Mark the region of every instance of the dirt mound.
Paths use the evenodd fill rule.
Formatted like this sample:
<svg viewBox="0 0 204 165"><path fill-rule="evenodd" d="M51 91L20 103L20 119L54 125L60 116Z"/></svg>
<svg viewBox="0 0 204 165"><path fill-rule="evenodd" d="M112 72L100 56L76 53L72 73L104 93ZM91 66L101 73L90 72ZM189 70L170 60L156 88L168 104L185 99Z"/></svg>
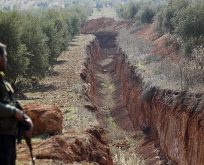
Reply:
<svg viewBox="0 0 204 165"><path fill-rule="evenodd" d="M176 40L173 41L172 39L170 42L170 38L169 34L159 35L155 32L156 25L154 23L150 25L146 25L145 27L140 30L136 32L136 36L141 38L152 43L153 45L151 51L150 49L150 54L153 55L159 55L165 58L166 57L170 57L173 61L178 62L180 55L178 42L177 44Z"/></svg>
<svg viewBox="0 0 204 165"><path fill-rule="evenodd" d="M122 26L122 22L115 21L113 18L109 18L104 17L97 19L95 19L91 20L86 22L82 28L81 32L86 34L99 32L102 31L116 31L117 27L118 29L121 24Z"/></svg>
<svg viewBox="0 0 204 165"><path fill-rule="evenodd" d="M94 162L98 163L101 165L113 165L109 149L105 143L106 139L103 138L104 131L103 129L94 127L82 133L70 132L65 133L61 135L54 136L40 143L34 145L33 147L34 155L36 156L37 160L40 159L48 160L48 159L64 161L62 162L66 163L79 162L83 161ZM18 160L23 161L28 161L29 159L29 155L27 151L24 146L20 146L18 150Z"/></svg>
<svg viewBox="0 0 204 165"><path fill-rule="evenodd" d="M25 113L30 116L34 124L34 129L33 133L34 135L47 134L51 135L61 133L63 128L63 118L62 113L57 107L52 105L34 104L28 104L24 106Z"/></svg>

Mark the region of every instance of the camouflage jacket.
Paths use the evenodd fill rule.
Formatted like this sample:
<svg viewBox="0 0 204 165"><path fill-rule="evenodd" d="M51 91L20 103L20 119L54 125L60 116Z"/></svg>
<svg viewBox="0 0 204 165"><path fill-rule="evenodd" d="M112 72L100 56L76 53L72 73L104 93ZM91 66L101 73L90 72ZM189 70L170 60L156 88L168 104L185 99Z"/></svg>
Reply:
<svg viewBox="0 0 204 165"><path fill-rule="evenodd" d="M15 103L17 102L13 99L13 90L10 84L4 80L3 76L1 74L0 76L0 136L1 134L8 135L16 135L18 130L17 123L18 123L15 117L16 111Z"/></svg>

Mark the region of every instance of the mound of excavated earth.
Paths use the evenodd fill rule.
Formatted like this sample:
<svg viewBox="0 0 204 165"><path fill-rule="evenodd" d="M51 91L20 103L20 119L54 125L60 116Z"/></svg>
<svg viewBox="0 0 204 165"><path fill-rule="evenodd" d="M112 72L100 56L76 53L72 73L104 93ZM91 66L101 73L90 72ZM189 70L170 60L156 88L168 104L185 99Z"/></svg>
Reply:
<svg viewBox="0 0 204 165"><path fill-rule="evenodd" d="M46 140L39 143L34 143L33 150L34 148L34 154L38 160L41 159L47 160L49 159L62 161L64 165L65 164L75 162L83 162L81 161L95 162L101 165L113 165L109 149L106 143L105 144L104 133L104 129L94 127L89 129L85 132L80 133L72 132L68 132L61 135L54 136ZM28 161L29 159L29 153L25 147L24 145L20 145L18 151L18 160L22 161Z"/></svg>
<svg viewBox="0 0 204 165"><path fill-rule="evenodd" d="M81 32L85 34L87 33L91 33L93 34L100 31L110 31L108 32L112 31L115 31L120 28L120 25L124 26L123 23L124 22L118 22L113 19L114 18L109 18L101 17L103 18L95 19L91 20L86 22L82 28Z"/></svg>
<svg viewBox="0 0 204 165"><path fill-rule="evenodd" d="M52 135L61 133L63 128L63 118L62 113L57 107L52 105L38 104L28 104L24 106L25 113L29 116L30 116L34 124L34 129L33 133L34 135L47 134Z"/></svg>

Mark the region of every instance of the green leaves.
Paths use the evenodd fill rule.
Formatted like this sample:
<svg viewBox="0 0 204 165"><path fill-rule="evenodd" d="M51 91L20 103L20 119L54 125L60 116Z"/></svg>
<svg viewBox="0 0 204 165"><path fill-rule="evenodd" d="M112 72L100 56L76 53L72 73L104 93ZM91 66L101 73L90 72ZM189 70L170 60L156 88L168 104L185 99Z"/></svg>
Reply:
<svg viewBox="0 0 204 165"><path fill-rule="evenodd" d="M84 8L79 6L77 8L76 6L64 9L54 9L43 11L21 12L0 12L0 42L1 42L7 45L8 59L8 66L7 73L8 77L12 83L16 83L18 81L23 78L30 79L40 79L46 76L47 72L52 68L58 57L61 53L67 49L69 43L75 35L79 34L81 22L86 20L88 13Z"/></svg>
<svg viewBox="0 0 204 165"><path fill-rule="evenodd" d="M169 1L168 5L164 6L162 10L158 13L157 18L159 31L164 32L169 32L175 34L181 39L184 50L185 55L189 55L192 53L192 49L197 45L202 45L203 43L204 29L204 2L202 1L192 1L192 2L185 0L177 0L173 1Z"/></svg>
<svg viewBox="0 0 204 165"><path fill-rule="evenodd" d="M22 20L20 15L19 14L15 12L10 12L12 13L1 13L0 16L0 42L4 43L7 45L8 59L8 64L7 69L8 67L7 73L9 78L13 80L13 82L15 82L17 78L25 73L28 66L28 59L26 56L27 52L27 48L25 44L22 43L20 38L21 36L22 29L20 25L21 25Z"/></svg>
<svg viewBox="0 0 204 165"><path fill-rule="evenodd" d="M201 36L204 36L204 4L198 4L200 5L195 5L189 6L183 9L179 12L178 13L174 19L175 32L178 34L185 40L189 38L197 38Z"/></svg>
<svg viewBox="0 0 204 165"><path fill-rule="evenodd" d="M119 5L116 7L116 11L119 17L126 19L133 19L136 15L139 9L139 3L134 3L131 1L126 4L124 5Z"/></svg>
<svg viewBox="0 0 204 165"><path fill-rule="evenodd" d="M28 57L30 62L28 66L27 73L26 77L32 78L33 77L39 78L43 78L46 74L47 69L48 71L49 66L48 59L49 53L49 49L47 43L48 39L46 35L47 34L44 34L40 25L40 21L34 17L30 16L29 15L29 19L28 19L23 27L23 30L21 38L23 44L24 43L26 45L29 53L29 55Z"/></svg>
<svg viewBox="0 0 204 165"><path fill-rule="evenodd" d="M142 11L140 19L142 23L152 23L153 21L154 16L155 14L153 10L148 7L147 7Z"/></svg>
<svg viewBox="0 0 204 165"><path fill-rule="evenodd" d="M118 5L116 9L118 16L124 19L135 19L133 18L139 19L141 23L151 23L153 20L155 13L154 11L155 5L154 6L152 1L145 0L147 1L136 1L138 2L129 1L127 4L123 5Z"/></svg>

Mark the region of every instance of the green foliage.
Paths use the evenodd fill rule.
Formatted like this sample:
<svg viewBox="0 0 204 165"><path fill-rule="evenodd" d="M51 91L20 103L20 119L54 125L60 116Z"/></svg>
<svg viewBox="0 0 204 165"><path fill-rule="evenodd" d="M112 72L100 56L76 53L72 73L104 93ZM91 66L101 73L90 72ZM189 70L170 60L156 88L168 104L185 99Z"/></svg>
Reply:
<svg viewBox="0 0 204 165"><path fill-rule="evenodd" d="M0 42L5 43L7 46L8 58L9 60L8 61L7 72L9 79L12 79L12 82L15 82L19 76L19 75L23 75L26 71L28 66L28 59L26 55L27 53L27 48L25 44L21 43L21 39L20 39L22 31L21 24L22 20L20 15L19 14L15 12L10 12L12 13L1 13L0 16Z"/></svg>
<svg viewBox="0 0 204 165"><path fill-rule="evenodd" d="M188 55L192 53L192 49L197 45L203 44L204 43L200 40L204 35L204 2L196 1L192 2L185 0L176 0L174 1L169 1L168 5L164 6L162 10L158 13L157 18L158 26L158 30L164 33L165 32L169 32L177 35L181 39L185 54Z"/></svg>
<svg viewBox="0 0 204 165"><path fill-rule="evenodd" d="M53 20L49 21L48 20L47 18L44 18L40 20L44 22L43 23L42 29L43 31L46 35L48 39L47 40L47 44L49 48L50 52L49 50L49 58L48 56L49 65L52 67L57 59L58 55L59 56L61 52L61 47L58 41L59 41L60 36L58 32L57 33L57 29Z"/></svg>
<svg viewBox="0 0 204 165"><path fill-rule="evenodd" d="M140 19L142 23L152 23L153 19L155 14L153 10L147 7L148 8L146 8L142 11Z"/></svg>
<svg viewBox="0 0 204 165"><path fill-rule="evenodd" d="M204 36L204 4L200 4L198 5L190 6L190 5L179 12L178 13L174 19L175 32L183 38L184 40L188 40L188 38L199 38L200 36Z"/></svg>
<svg viewBox="0 0 204 165"><path fill-rule="evenodd" d="M52 20L54 21L54 25L57 31L58 39L58 44L60 48L60 52L61 52L66 49L67 45L68 45L69 39L67 36L68 36L69 30L63 16L63 13L56 11L58 10L54 11L52 11L54 10L50 11L50 16L47 18Z"/></svg>
<svg viewBox="0 0 204 165"><path fill-rule="evenodd" d="M173 17L173 13L169 8L165 8L167 9L160 11L157 15L158 26L160 31L163 32L169 32L173 31L174 27L173 28L173 24L171 20Z"/></svg>
<svg viewBox="0 0 204 165"><path fill-rule="evenodd" d="M102 10L100 9L103 8L103 4L99 2L96 3L96 7L98 10Z"/></svg>
<svg viewBox="0 0 204 165"><path fill-rule="evenodd" d="M116 11L118 15L120 18L129 19L133 19L136 15L139 9L139 3L133 3L131 0L130 2L124 5L119 5L116 7Z"/></svg>
<svg viewBox="0 0 204 165"><path fill-rule="evenodd" d="M165 6L163 6L163 10L161 10L158 14L158 19L157 19L159 23L161 30L163 30L165 32L173 32L175 28L174 25L173 20L174 18L181 9L185 8L188 4L189 3L185 0L178 0L174 1L169 1L169 3Z"/></svg>
<svg viewBox="0 0 204 165"><path fill-rule="evenodd" d="M193 47L194 45L194 41L191 39L187 40L189 41L185 41L184 46L184 52L186 56L189 56L192 52Z"/></svg>
<svg viewBox="0 0 204 165"><path fill-rule="evenodd" d="M27 49L28 49L29 55L28 57L30 62L27 70L27 74L26 76L31 78L34 77L41 78L45 76L48 69L49 64L48 63L48 57L49 51L47 43L47 36L44 34L40 25L40 21L34 17L30 16L27 20L23 26L23 31L21 37L22 43L26 45Z"/></svg>
<svg viewBox="0 0 204 165"><path fill-rule="evenodd" d="M130 19L134 18L134 17L137 13L138 12L138 8L137 8L136 4L133 3L133 2L129 2L131 3L128 3L127 8L127 18Z"/></svg>
<svg viewBox="0 0 204 165"><path fill-rule="evenodd" d="M69 32L71 32L71 36L75 36L75 35L79 34L80 30L80 26L78 25L80 25L80 21L78 17L76 16L72 16L71 18L71 22L70 26L71 24L71 29L73 29Z"/></svg>
<svg viewBox="0 0 204 165"><path fill-rule="evenodd" d="M22 12L0 12L0 42L1 42L7 45L8 59L8 66L7 73L8 77L13 83L17 83L18 81L26 78L27 80L32 79L40 79L46 76L46 74L53 66L57 58L62 52L66 50L70 42L75 35L79 34L81 24L84 23L89 13L85 7L79 6L74 6L64 9L54 9L42 11Z"/></svg>
<svg viewBox="0 0 204 165"><path fill-rule="evenodd" d="M121 18L125 18L125 14L123 13L125 13L125 9L122 5L118 5L116 8L116 12L119 17Z"/></svg>

